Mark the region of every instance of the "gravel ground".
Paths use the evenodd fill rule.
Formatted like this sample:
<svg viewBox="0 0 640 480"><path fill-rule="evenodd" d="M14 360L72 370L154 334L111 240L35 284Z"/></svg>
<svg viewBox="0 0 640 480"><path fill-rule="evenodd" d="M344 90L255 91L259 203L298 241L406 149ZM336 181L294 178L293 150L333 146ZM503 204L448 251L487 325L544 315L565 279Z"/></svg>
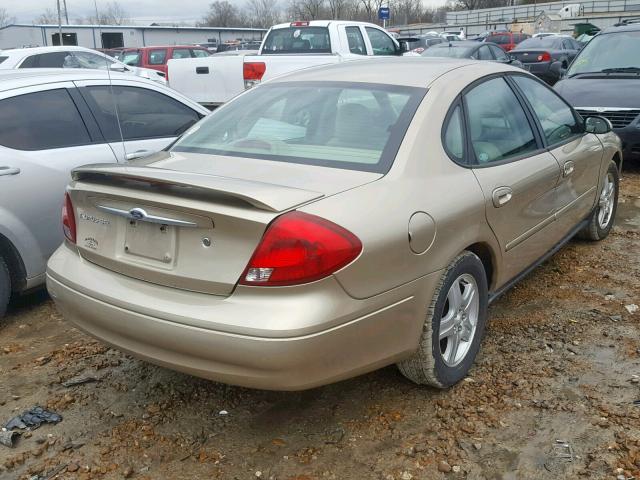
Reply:
<svg viewBox="0 0 640 480"><path fill-rule="evenodd" d="M264 392L212 383L141 362L101 345L64 322L44 292L18 299L0 325L0 423L37 404L63 414L63 421L22 435L14 448L0 446L0 478L15 479L180 479L203 478L238 479L477 479L640 479L640 404L640 338L638 334L640 311L630 314L624 306L640 303L640 168L624 172L617 224L609 238L598 244L573 241L491 307L488 329L479 358L468 379L446 392L412 385L392 367L336 384L299 393ZM61 383L79 376L94 376L96 381L66 388Z"/></svg>

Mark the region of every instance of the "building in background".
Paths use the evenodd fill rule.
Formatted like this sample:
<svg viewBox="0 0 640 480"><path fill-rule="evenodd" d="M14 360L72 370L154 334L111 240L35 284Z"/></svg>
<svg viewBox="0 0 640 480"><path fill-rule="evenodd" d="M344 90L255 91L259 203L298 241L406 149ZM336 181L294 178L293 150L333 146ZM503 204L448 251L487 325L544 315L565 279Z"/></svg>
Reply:
<svg viewBox="0 0 640 480"><path fill-rule="evenodd" d="M257 28L194 27L159 26L155 25L150 26L76 25L62 25L63 45L75 45L90 48L100 48L104 49L133 47L203 43L216 44L237 40L261 40L266 30ZM32 46L48 46L60 44L57 25L45 25L11 24L0 29L0 49L17 48Z"/></svg>

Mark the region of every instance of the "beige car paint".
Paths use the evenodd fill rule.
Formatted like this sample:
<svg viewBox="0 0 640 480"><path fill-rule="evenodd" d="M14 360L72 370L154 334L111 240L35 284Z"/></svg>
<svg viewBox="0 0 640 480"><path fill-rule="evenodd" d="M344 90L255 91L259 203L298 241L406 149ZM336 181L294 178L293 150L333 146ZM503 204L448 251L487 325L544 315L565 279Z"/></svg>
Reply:
<svg viewBox="0 0 640 480"><path fill-rule="evenodd" d="M599 192L599 180L589 166L602 177L608 163L621 148L616 136L598 136L601 147L591 140L502 165L474 169L455 164L441 146L442 125L452 102L467 85L477 79L500 72L522 72L514 68L493 63L416 58L397 58L306 70L287 76L285 80L333 80L399 84L429 88L407 131L390 171L385 175L245 159L170 153L137 164L176 170L181 184L200 183L208 170L216 174L213 182L177 195L175 186L158 187L142 182L125 183L91 177L89 169L68 187L76 209L88 208L96 198L129 206L146 205L156 213L198 222L192 238L184 237L186 248L179 255L201 254L186 268L163 269L160 259L153 259L142 269L139 259L117 259L113 251L98 258L94 249L81 245L85 237L100 233L98 224L79 226L77 247L66 242L49 261L48 288L65 317L84 330L110 344L155 363L219 381L267 389L303 389L356 375L408 357L417 347L427 309L444 268L464 249L475 251L485 263L491 292L496 292L565 237L582 218L570 225L559 220L559 192L588 191L588 177ZM267 223L282 211L294 209L323 217L353 232L363 242L363 251L357 259L330 277L304 285L289 287L249 287L236 284ZM426 219L420 225L426 247L415 254L410 245L410 220L416 212L424 212L433 222ZM577 164L575 183L563 184L560 165L570 157ZM496 207L491 196L498 187L511 187L514 196L504 206ZM323 195L298 202L305 194L296 193L285 200L278 195L291 189ZM195 239L210 234L217 250L202 250ZM113 234L103 233L97 240L112 248ZM234 185L235 191L224 194L225 180ZM597 166L595 158L597 148L605 152ZM587 163L582 163L580 151L590 152Z"/></svg>

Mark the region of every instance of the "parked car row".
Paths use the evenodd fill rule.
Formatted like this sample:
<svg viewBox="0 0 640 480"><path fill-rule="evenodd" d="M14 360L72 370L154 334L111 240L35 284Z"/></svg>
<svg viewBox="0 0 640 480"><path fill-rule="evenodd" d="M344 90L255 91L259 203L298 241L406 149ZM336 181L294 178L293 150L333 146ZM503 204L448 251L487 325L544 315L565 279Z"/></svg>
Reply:
<svg viewBox="0 0 640 480"><path fill-rule="evenodd" d="M640 26L616 27L602 32L575 57L555 89L525 70L526 63L537 63L547 50L522 48L523 57L535 56L536 62L520 61L493 42L448 41L430 46L421 55L404 56L407 51L387 31L365 22L294 22L275 26L267 34L258 54L168 60L169 81L177 87L181 69L195 90L220 82L220 97L226 105L210 114L186 95L133 75L98 70L14 70L0 72L0 315L12 293L35 287L46 279L49 292L64 316L87 333L115 347L154 363L210 379L254 388L301 390L351 377L392 363L412 382L446 388L465 378L480 348L489 310L487 305L576 235L598 242L610 233L615 217L623 155L633 155L630 130L622 142L612 129L634 115L634 82L640 81L640 69L619 65L638 46ZM559 94L571 81L618 81L618 90L627 89L626 106L605 108L583 104L578 110ZM577 99L599 102L602 86L590 86ZM563 50L550 52L549 70L558 68ZM636 128L640 109L629 124ZM40 193L25 199L24 192Z"/></svg>

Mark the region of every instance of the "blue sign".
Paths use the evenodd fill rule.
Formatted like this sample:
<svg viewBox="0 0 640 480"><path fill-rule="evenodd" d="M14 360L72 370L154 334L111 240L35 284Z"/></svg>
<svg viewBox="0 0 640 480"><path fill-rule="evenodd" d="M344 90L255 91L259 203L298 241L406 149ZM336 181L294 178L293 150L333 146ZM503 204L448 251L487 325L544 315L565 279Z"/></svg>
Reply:
<svg viewBox="0 0 640 480"><path fill-rule="evenodd" d="M390 17L390 11L389 7L380 7L378 13L378 18L381 20L388 20Z"/></svg>

